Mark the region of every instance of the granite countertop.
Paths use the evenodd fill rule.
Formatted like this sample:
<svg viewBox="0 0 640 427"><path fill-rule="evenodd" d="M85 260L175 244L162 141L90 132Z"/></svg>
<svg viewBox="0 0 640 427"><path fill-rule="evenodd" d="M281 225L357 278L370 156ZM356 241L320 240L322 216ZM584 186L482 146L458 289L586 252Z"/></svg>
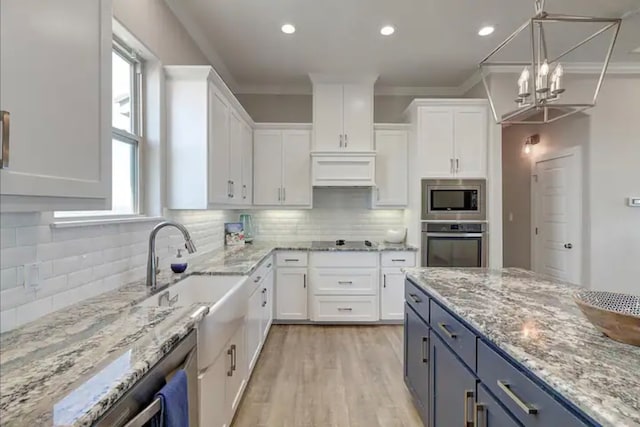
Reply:
<svg viewBox="0 0 640 427"><path fill-rule="evenodd" d="M466 321L479 332L595 420L605 426L619 427L640 426L640 348L614 341L604 336L591 325L573 302L572 294L583 288L549 279L526 270L516 269L491 270L481 269L414 268L406 270L409 278Z"/></svg>
<svg viewBox="0 0 640 427"><path fill-rule="evenodd" d="M208 312L208 301L188 307L138 307L137 304L151 295L143 279L43 317L18 329L0 334L0 418L2 425L13 426L29 425L84 426L91 425L140 378L187 335ZM257 242L250 245L226 248L189 257L189 270L182 274L161 273L157 280L159 286L172 284L192 274L207 275L250 275L273 250L312 250L310 242ZM403 245L377 244L366 251L406 250L415 251L415 247ZM323 250L337 251L342 249L332 248Z"/></svg>

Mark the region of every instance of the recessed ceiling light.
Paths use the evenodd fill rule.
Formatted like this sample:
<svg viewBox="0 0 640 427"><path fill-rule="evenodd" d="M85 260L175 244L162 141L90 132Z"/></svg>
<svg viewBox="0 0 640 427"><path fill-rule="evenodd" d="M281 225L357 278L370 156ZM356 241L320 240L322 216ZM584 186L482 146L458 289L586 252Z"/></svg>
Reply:
<svg viewBox="0 0 640 427"><path fill-rule="evenodd" d="M478 32L479 35L482 36L487 36L493 33L495 29L493 26L484 26L486 27L482 27Z"/></svg>
<svg viewBox="0 0 640 427"><path fill-rule="evenodd" d="M380 33L385 36L387 36L391 35L395 32L395 28L392 26L389 25L385 26L380 29Z"/></svg>
<svg viewBox="0 0 640 427"><path fill-rule="evenodd" d="M285 24L281 26L281 31L286 34L293 34L296 30L294 25L290 24Z"/></svg>

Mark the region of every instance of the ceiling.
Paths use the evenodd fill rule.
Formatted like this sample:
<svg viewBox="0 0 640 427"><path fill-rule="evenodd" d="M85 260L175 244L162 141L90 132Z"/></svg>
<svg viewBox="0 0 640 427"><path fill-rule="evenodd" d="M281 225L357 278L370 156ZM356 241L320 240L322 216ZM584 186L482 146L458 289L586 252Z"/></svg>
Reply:
<svg viewBox="0 0 640 427"><path fill-rule="evenodd" d="M166 0L169 5L225 80L236 92L295 92L309 87L308 73L379 74L378 86L401 88L451 88L460 86L473 74L479 61L500 42L533 14L533 0L224 0ZM640 47L640 13L628 13L640 10L640 0L547 0L546 10L551 13L613 17L630 15L623 23L612 62L640 64L640 54L630 52ZM549 28L548 45L565 47L585 37L586 30L558 28ZM607 40L577 51L568 60L580 62L597 62L604 57ZM477 30L487 24L496 26L495 32L487 37L478 37ZM396 33L388 37L380 36L379 29L386 24L395 25ZM283 34L279 28L285 23L295 24L297 32L292 35ZM505 53L504 59L523 59L516 42L516 49Z"/></svg>

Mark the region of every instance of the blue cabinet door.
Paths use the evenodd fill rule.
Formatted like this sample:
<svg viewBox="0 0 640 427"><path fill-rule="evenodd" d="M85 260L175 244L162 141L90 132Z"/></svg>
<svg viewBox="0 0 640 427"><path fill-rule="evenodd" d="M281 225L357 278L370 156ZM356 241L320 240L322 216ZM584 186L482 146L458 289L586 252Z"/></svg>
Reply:
<svg viewBox="0 0 640 427"><path fill-rule="evenodd" d="M430 360L431 370L430 374L431 420L431 427L444 427L467 426L473 425L473 415L477 380L473 374L442 340L433 332L430 336Z"/></svg>
<svg viewBox="0 0 640 427"><path fill-rule="evenodd" d="M475 409L475 421L474 426L479 427L521 427L522 425L514 419L512 415L488 393L483 385L478 385L477 396L477 403Z"/></svg>
<svg viewBox="0 0 640 427"><path fill-rule="evenodd" d="M404 366L405 376L405 382L411 391L420 414L425 425L428 425L429 399L429 339L430 329L426 323L420 318L408 304L405 304L405 320L404 324L405 342Z"/></svg>

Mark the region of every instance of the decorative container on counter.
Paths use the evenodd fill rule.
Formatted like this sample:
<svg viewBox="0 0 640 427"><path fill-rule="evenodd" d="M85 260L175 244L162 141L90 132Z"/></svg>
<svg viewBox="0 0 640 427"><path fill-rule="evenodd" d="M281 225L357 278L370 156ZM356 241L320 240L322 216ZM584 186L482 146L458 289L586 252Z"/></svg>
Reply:
<svg viewBox="0 0 640 427"><path fill-rule="evenodd" d="M579 292L574 295L574 300L582 312L593 325L605 335L617 341L637 346L640 346L640 296L629 295L618 293L599 291L592 291L588 290Z"/></svg>

